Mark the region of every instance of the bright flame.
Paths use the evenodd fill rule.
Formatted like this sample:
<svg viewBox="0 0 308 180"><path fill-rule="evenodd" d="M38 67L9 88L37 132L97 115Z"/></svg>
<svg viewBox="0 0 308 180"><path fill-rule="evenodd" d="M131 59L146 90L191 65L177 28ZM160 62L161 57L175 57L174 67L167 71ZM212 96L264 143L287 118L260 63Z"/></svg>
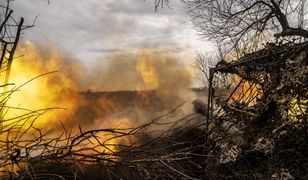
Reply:
<svg viewBox="0 0 308 180"><path fill-rule="evenodd" d="M18 49L17 57L22 56L19 58L13 60L9 82L14 83L16 88L22 85L34 77L53 71L60 71L55 73L40 77L26 84L12 94L6 104L9 108L4 118L8 119L16 117L29 112L25 110L21 110L21 108L32 110L36 110L54 107L59 108L65 108L65 110L58 110L48 111L43 118L38 118L35 123L40 127L54 127L54 125L59 123L59 119L63 121L69 118L76 109L81 100L81 98L78 93L78 87L70 76L75 77L80 75L80 69L78 65L72 64L65 66L65 57L61 56L56 50L50 48L44 55L32 42L26 42L23 46Z"/></svg>

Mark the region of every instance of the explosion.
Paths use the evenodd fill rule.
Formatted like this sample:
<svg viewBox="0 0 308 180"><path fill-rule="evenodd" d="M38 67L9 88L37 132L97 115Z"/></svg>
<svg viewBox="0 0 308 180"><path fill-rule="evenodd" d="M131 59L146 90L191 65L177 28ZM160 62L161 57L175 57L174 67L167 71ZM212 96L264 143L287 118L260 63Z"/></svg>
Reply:
<svg viewBox="0 0 308 180"><path fill-rule="evenodd" d="M15 85L8 91L14 91L9 97L6 103L5 119L11 119L25 114L31 111L35 111L39 110L41 117L35 117L35 122L36 126L50 129L60 129L62 123L66 126L81 126L87 129L95 127L106 127L111 128L125 123L128 127L133 127L154 117L192 98L192 93L188 90L192 82L192 73L186 63L180 63L180 58L166 53L163 54L153 50L146 49L140 50L138 54L134 55L116 55L109 57L110 61L109 68L105 71L100 71L100 76L96 78L92 78L91 74L87 74L85 68L77 61L69 57L62 54L51 45L45 48L41 48L31 42L27 41L18 50L16 58L13 63L9 82ZM101 87L96 86L96 89L108 90L104 92L89 92L81 93L84 89L92 87L97 84ZM33 121L27 121L28 127ZM121 63L126 63L124 69ZM124 81L128 78L132 78L128 81ZM101 79L104 83L98 83ZM124 92L123 89L129 89Z"/></svg>
<svg viewBox="0 0 308 180"><path fill-rule="evenodd" d="M37 46L30 42L25 42L19 49L17 53L17 57L14 61L11 70L9 82L13 83L15 86L8 91L14 91L9 97L6 104L7 108L5 116L5 119L9 119L23 115L29 111L42 110L46 109L46 112L43 117L36 120L36 124L40 127L55 127L55 124L59 124L59 121L63 121L70 118L79 104L82 103L82 97L78 94L79 88L75 80L81 75L82 70L78 64L72 62L72 60L60 54L54 49L50 48L43 50L38 48ZM36 77L53 71L59 71L54 73L49 74L36 78ZM54 108L59 110L47 110L47 108ZM16 91L14 90L18 87L21 87Z"/></svg>
<svg viewBox="0 0 308 180"><path fill-rule="evenodd" d="M7 92L2 92L3 115L2 131L10 131L9 139L13 140L22 137L31 140L41 129L48 130L57 130L52 134L46 136L55 140L55 137L69 137L73 134L71 141L71 150L77 154L80 161L92 162L91 158L103 155L106 160L117 161L116 153L122 146L133 147L138 145L138 138L133 135L125 134L131 129L147 122L153 118L172 109L192 97L192 92L188 92L192 81L192 75L188 65L179 62L178 57L168 54L162 54L156 51L144 49L134 55L130 55L131 59L122 60L129 66L124 67L118 64L117 55L111 58L111 62L108 69L98 78L93 78L87 73L85 68L77 61L61 53L51 45L42 48L31 42L27 41L21 45L15 56L19 58L14 59L10 73L9 84ZM83 90L94 86L101 77L105 81L99 88L106 91L92 92ZM60 148L67 143L65 139L55 143L53 148ZM34 149L30 155L36 156L42 151ZM82 136L83 132L92 130L94 134ZM12 154L16 153L14 149L10 150L8 145L8 150ZM7 138L4 133L0 138L2 140ZM18 167L14 165L13 168L22 169L26 167ZM131 78L128 85L125 78ZM99 128L106 130L100 131L93 130ZM49 142L52 148L53 143ZM82 85L83 81L87 84ZM27 131L29 134L22 133Z"/></svg>

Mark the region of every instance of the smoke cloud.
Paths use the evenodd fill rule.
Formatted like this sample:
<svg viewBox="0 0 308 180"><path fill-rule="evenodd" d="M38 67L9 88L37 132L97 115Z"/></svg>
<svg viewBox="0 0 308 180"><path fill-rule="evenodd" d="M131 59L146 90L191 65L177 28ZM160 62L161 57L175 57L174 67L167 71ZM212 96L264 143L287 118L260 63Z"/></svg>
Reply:
<svg viewBox="0 0 308 180"><path fill-rule="evenodd" d="M39 109L51 107L56 107L65 108L65 110L54 110L39 118L38 123L42 127L56 128L60 127L60 121L65 125L70 127L80 125L87 128L110 127L121 126L125 127L138 125L155 117L183 103L191 100L194 96L190 90L193 78L192 70L186 60L171 53L158 51L151 49L141 49L139 52L133 53L124 52L111 54L101 62L105 66L98 66L90 72L77 61L67 55L64 55L53 46L51 45L40 47L30 42L25 42L17 53L24 56L14 61L11 81L17 85L23 83L37 75L56 70L59 72L47 76L41 77L31 82L22 88L21 91L13 94L10 100L10 106L27 108L28 109ZM11 116L22 113L11 110Z"/></svg>

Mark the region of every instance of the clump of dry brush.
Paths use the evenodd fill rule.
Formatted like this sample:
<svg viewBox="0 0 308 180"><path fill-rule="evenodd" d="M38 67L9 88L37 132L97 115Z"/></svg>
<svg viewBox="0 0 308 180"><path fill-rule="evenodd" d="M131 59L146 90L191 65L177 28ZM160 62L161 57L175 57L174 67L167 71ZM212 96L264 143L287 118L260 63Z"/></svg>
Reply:
<svg viewBox="0 0 308 180"><path fill-rule="evenodd" d="M191 114L170 123L170 118L177 110L174 111L152 120L152 121L136 128L120 129L99 129L87 131L83 131L81 128L77 131L67 131L63 125L63 133L59 135L39 129L34 127L33 123L26 127L15 125L2 128L0 144L1 177L13 179L19 178L26 179L46 178L73 179L97 178L116 179L151 179L160 178L164 179L175 178L185 178L190 179L199 178L203 175L204 152L204 117L197 114ZM18 124L28 121L34 121L42 114L38 111L30 113L26 116L13 119Z"/></svg>

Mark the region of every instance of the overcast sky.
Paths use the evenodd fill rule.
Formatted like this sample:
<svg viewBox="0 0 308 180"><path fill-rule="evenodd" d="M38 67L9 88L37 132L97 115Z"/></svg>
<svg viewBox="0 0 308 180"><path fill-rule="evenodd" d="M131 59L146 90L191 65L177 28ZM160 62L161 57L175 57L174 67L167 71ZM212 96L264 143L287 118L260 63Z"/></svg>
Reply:
<svg viewBox="0 0 308 180"><path fill-rule="evenodd" d="M106 54L114 53L120 51L137 51L142 48L159 48L167 51L180 52L190 50L190 52L197 50L207 51L211 49L210 43L200 39L189 21L189 17L185 13L184 5L180 0L171 1L170 8L164 8L155 13L154 10L154 0L73 0L50 0L50 4L43 0L15 0L12 4L15 17L23 16L27 24L31 24L37 15L35 27L26 31L22 40L30 40L40 44L51 42L63 51L80 60L86 64L96 64L97 61L101 61Z"/></svg>

